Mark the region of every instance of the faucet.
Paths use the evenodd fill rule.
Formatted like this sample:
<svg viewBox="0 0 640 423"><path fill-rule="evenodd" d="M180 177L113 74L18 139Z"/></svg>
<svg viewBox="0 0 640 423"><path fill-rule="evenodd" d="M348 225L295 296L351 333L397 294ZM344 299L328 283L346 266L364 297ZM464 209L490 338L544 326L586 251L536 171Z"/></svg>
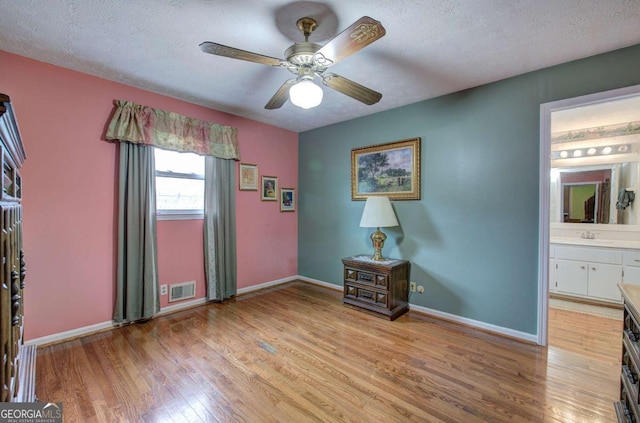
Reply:
<svg viewBox="0 0 640 423"><path fill-rule="evenodd" d="M586 232L582 232L581 237L583 239L595 239L595 233L591 232L588 229Z"/></svg>

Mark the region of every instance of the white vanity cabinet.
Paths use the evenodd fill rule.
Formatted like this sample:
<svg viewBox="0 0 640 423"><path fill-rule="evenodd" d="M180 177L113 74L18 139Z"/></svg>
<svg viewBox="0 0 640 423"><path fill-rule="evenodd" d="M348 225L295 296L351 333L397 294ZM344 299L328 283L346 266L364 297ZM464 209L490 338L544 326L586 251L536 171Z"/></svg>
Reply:
<svg viewBox="0 0 640 423"><path fill-rule="evenodd" d="M556 244L554 248L555 262L554 270L550 273L550 290L557 293L577 296L600 301L621 302L622 298L617 285L622 282L623 266L623 251L619 249Z"/></svg>
<svg viewBox="0 0 640 423"><path fill-rule="evenodd" d="M560 293L565 293L583 295L588 295L588 263L585 262L556 259L556 271L555 290Z"/></svg>
<svg viewBox="0 0 640 423"><path fill-rule="evenodd" d="M591 297L606 299L618 302L622 302L622 297L617 285L622 282L622 274L620 265L615 265L599 263L589 263L588 282L588 290L587 295Z"/></svg>
<svg viewBox="0 0 640 423"><path fill-rule="evenodd" d="M633 284L640 285L640 250L624 250L623 253L623 282L629 284Z"/></svg>

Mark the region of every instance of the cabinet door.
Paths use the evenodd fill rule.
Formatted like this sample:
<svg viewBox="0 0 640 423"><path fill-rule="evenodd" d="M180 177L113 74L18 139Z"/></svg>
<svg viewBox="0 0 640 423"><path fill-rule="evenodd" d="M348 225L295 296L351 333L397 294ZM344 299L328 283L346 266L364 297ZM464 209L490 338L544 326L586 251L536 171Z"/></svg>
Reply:
<svg viewBox="0 0 640 423"><path fill-rule="evenodd" d="M623 283L628 283L633 284L640 285L640 267L630 266L625 266L623 270L624 270L623 279Z"/></svg>
<svg viewBox="0 0 640 423"><path fill-rule="evenodd" d="M621 266L615 265L596 263L589 264L588 279L588 294L589 296L618 301L622 301L622 297L617 285L622 282L622 270Z"/></svg>
<svg viewBox="0 0 640 423"><path fill-rule="evenodd" d="M584 262L569 260L556 259L556 263L557 267L555 271L556 285L557 292L571 293L573 294L588 295L587 279L588 277L588 263Z"/></svg>

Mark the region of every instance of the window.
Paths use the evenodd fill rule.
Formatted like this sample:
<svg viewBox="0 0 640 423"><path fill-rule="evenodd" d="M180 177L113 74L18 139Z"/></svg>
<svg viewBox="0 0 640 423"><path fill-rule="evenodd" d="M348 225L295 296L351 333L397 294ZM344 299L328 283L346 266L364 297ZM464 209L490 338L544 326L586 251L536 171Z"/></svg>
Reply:
<svg viewBox="0 0 640 423"><path fill-rule="evenodd" d="M195 219L203 217L204 199L204 157L193 153L183 153L165 150L154 148L156 173L156 206L158 219Z"/></svg>

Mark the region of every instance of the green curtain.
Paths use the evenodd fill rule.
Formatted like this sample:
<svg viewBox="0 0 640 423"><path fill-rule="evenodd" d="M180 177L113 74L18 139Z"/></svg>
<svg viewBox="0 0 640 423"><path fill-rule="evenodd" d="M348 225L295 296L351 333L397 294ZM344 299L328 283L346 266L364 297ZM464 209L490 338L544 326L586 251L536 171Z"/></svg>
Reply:
<svg viewBox="0 0 640 423"><path fill-rule="evenodd" d="M153 148L120 141L119 208L118 241L117 285L116 299L113 320L119 323L149 319L160 310L160 302L158 288L155 189L155 169Z"/></svg>
<svg viewBox="0 0 640 423"><path fill-rule="evenodd" d="M235 221L235 173L234 161L207 156L205 162L204 235L205 259L205 271L207 283L207 300L223 301L237 294L237 269Z"/></svg>

